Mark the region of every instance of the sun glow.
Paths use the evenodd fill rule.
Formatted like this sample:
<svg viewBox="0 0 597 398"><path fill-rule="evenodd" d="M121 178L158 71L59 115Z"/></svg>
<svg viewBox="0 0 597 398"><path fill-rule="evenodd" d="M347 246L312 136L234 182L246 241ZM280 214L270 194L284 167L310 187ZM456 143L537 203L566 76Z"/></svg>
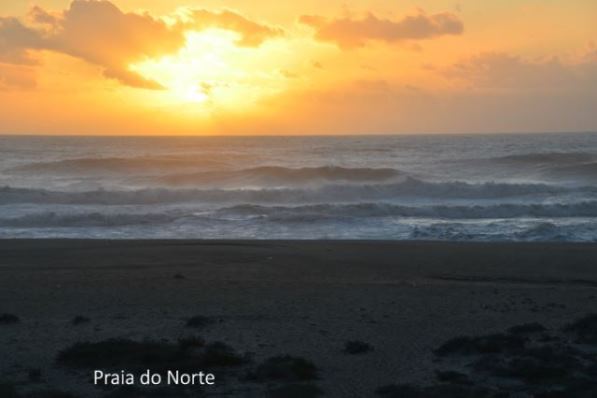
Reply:
<svg viewBox="0 0 597 398"><path fill-rule="evenodd" d="M171 104L196 104L198 110L220 109L224 108L245 109L254 105L263 97L276 94L287 86L287 78L277 65L276 54L281 49L273 45L264 45L257 48L237 46L238 35L232 32L220 29L210 29L202 32L186 32L186 45L177 55L148 60L130 66L131 70L159 83L166 88L163 94Z"/></svg>

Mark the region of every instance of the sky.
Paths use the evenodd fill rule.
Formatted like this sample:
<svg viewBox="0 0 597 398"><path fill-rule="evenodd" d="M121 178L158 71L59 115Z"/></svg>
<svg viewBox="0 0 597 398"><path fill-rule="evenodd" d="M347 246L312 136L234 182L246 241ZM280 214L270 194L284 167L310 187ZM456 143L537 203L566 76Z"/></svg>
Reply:
<svg viewBox="0 0 597 398"><path fill-rule="evenodd" d="M310 0L295 1L257 0L13 0L0 2L0 134L119 135L254 135L551 132L597 131L597 2L593 0Z"/></svg>

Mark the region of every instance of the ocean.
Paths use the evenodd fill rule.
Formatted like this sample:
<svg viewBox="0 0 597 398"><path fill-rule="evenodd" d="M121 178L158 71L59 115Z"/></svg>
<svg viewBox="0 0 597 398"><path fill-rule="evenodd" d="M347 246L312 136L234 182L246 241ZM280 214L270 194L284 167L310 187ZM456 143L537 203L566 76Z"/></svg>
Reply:
<svg viewBox="0 0 597 398"><path fill-rule="evenodd" d="M561 134L493 135L441 135L312 137L0 137L0 238L98 238L121 239L149 238L196 239L354 239L490 241L597 241L597 134Z"/></svg>

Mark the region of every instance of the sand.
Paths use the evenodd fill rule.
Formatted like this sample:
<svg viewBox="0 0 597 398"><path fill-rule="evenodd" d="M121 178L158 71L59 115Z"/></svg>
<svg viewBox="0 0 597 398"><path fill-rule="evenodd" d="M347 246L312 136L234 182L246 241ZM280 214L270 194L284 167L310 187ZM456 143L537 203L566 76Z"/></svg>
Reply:
<svg viewBox="0 0 597 398"><path fill-rule="evenodd" d="M79 396L101 397L108 391L91 386L89 370L71 369L56 362L58 352L78 342L125 338L137 341L166 339L170 341L197 334L209 341L221 340L243 354L248 352L252 361L233 375L221 376L217 387L203 390L209 393L226 393L230 396L259 396L280 383L255 383L242 380L245 374L266 358L283 354L306 358L317 365L319 379L312 381L329 397L374 397L376 388L393 383L412 383L419 386L435 382L435 371L442 368L432 350L455 336L495 333L525 322L538 322L553 331L595 310L597 302L597 244L541 244L317 241L97 241L75 240L0 240L0 313L15 314L20 322L0 326L0 370L3 380L16 383L20 392L50 387L74 392ZM343 351L346 341L366 341L374 350L361 355L349 355ZM207 317L211 323L197 330L185 327L186 320L197 315ZM42 383L31 383L30 369L40 369ZM90 321L72 325L74 316L88 317Z"/></svg>

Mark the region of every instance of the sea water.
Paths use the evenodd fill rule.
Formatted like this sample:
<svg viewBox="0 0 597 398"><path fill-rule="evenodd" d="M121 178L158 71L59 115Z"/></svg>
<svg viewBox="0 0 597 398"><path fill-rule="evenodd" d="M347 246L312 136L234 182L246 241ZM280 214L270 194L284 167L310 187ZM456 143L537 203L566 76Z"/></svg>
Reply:
<svg viewBox="0 0 597 398"><path fill-rule="evenodd" d="M502 135L448 135L303 137L0 137L0 238L183 238L452 240L463 241L597 241L597 133Z"/></svg>

